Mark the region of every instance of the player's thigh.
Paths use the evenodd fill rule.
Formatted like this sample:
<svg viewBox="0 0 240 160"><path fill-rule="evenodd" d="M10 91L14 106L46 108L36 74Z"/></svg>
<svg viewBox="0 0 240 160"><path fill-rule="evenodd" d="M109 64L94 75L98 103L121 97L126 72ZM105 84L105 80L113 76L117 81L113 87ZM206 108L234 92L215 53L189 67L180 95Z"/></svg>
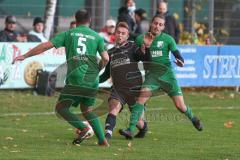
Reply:
<svg viewBox="0 0 240 160"><path fill-rule="evenodd" d="M145 104L151 96L152 94L152 90L150 88L146 87L145 87L140 90L140 94L138 98L137 97L136 102L141 104Z"/></svg>
<svg viewBox="0 0 240 160"><path fill-rule="evenodd" d="M109 113L110 113L116 116L121 110L122 109L122 105L119 99L111 98L110 97L108 104L109 102Z"/></svg>

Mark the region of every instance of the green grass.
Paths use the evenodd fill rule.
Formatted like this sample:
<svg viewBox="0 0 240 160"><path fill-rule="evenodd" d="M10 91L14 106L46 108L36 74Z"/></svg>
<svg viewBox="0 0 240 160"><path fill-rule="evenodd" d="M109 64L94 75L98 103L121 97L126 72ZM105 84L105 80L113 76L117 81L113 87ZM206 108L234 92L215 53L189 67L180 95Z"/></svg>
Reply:
<svg viewBox="0 0 240 160"><path fill-rule="evenodd" d="M166 96L160 96L152 98L148 104L148 108L146 117L149 122L149 132L145 139L135 139L132 141L127 141L117 133L118 129L125 128L129 117L127 108L119 115L113 139L110 142L111 146L107 148L100 147L96 145L97 139L94 137L83 142L79 147L70 145L75 136L74 130L70 125L53 114L47 115L30 115L27 113L37 113L54 112L54 106L58 96L53 97L34 96L29 92L11 91L1 90L0 95L0 159L36 159L43 160L56 159L73 160L71 159L92 160L108 159L121 160L129 159L150 160L191 160L195 159L200 160L240 160L240 95L229 91L201 92L191 92L185 93L185 97L186 103L192 107L194 112L202 119L205 128L203 132L198 132L186 118L174 108L170 98ZM227 129L223 124L227 122L234 122ZM100 117L103 123L105 121L106 115ZM16 115L10 115L14 113L19 113Z"/></svg>

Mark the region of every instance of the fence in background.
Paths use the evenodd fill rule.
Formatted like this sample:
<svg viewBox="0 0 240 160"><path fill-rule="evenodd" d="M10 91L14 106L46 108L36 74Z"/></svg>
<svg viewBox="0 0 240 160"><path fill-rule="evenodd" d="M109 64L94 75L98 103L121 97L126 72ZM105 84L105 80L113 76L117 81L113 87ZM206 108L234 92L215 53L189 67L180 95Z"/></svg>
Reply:
<svg viewBox="0 0 240 160"><path fill-rule="evenodd" d="M174 14L180 24L182 31L189 32L193 32L211 34L211 27L213 27L213 35L216 39L217 42L224 44L240 44L240 1L238 0L189 0L168 0L170 13ZM87 8L91 11L93 18L93 29L99 30L104 24L107 18L112 17L117 20L118 10L123 3L123 0L74 0L68 1L58 0L57 13L54 27L57 32L68 29L70 21L74 19L73 15L76 10L80 8ZM18 0L13 0L9 1L0 1L0 14L1 12L0 21L0 29L4 29L4 18L10 14L16 15L18 19L18 30L25 31L30 30L32 26L32 21L34 17L39 16L45 17L44 16L46 1ZM150 19L156 11L157 0L135 0L137 8L144 8L148 13Z"/></svg>

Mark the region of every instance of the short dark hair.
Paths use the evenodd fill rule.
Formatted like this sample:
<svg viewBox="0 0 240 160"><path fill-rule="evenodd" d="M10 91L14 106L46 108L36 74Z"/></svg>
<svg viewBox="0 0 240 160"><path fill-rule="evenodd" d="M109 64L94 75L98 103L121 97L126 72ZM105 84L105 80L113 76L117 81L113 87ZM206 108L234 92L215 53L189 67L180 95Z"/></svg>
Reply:
<svg viewBox="0 0 240 160"><path fill-rule="evenodd" d="M44 23L44 20L40 17L36 17L35 19L34 17L33 26L34 26L39 23Z"/></svg>
<svg viewBox="0 0 240 160"><path fill-rule="evenodd" d="M91 17L89 13L86 9L82 9L78 10L75 14L75 16L76 22L77 22L81 24L85 24L89 22L90 22Z"/></svg>
<svg viewBox="0 0 240 160"><path fill-rule="evenodd" d="M165 22L165 16L162 14L157 14L152 18L151 22L153 22L155 18L159 18L164 20Z"/></svg>
<svg viewBox="0 0 240 160"><path fill-rule="evenodd" d="M126 28L129 32L129 27L127 23L125 22L119 22L116 27L116 29L120 27Z"/></svg>

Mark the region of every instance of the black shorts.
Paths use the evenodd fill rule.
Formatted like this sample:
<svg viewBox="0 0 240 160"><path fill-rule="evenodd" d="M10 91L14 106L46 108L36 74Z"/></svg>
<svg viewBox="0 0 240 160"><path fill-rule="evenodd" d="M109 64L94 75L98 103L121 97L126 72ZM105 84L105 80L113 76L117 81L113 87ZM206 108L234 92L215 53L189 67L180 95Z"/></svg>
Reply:
<svg viewBox="0 0 240 160"><path fill-rule="evenodd" d="M130 107L131 106L135 104L136 103L136 99L137 99L139 95L140 87L136 89L133 90L135 91L131 91L127 90L128 91L123 90L125 91L121 90L122 91L116 90L113 86L111 89L111 93L109 98L108 101L111 99L115 99L119 100L122 106L126 104Z"/></svg>

